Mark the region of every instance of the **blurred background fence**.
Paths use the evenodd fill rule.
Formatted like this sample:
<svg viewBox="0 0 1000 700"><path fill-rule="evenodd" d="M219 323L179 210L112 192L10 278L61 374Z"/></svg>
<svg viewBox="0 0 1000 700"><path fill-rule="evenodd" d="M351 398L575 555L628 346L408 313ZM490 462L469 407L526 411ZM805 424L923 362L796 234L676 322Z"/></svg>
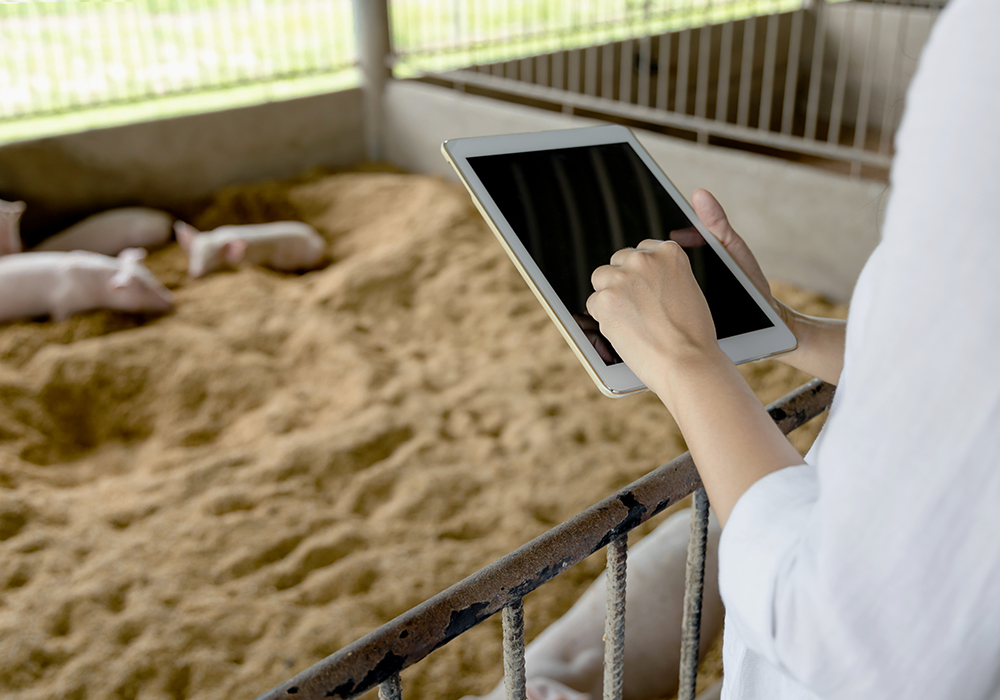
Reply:
<svg viewBox="0 0 1000 700"><path fill-rule="evenodd" d="M98 106L341 71L353 67L356 57L352 0L144 0L91 2L89 1L0 3L0 120L38 116ZM802 4L795 0L476 0L394 0L390 3L396 72L404 78L425 70L438 70L581 46L791 8Z"/></svg>
<svg viewBox="0 0 1000 700"><path fill-rule="evenodd" d="M13 119L168 96L341 71L355 64L355 41L351 0L139 0L122 2L33 2L0 4L0 119Z"/></svg>
<svg viewBox="0 0 1000 700"><path fill-rule="evenodd" d="M830 2L819 0L388 0L392 41L385 58L397 78L416 78L488 96L622 122L688 138L841 166L857 176L886 177L903 98L921 49L945 0L890 0ZM205 95L229 88L340 74L357 82L358 49L352 0L136 0L119 2L54 2L0 3L0 123L108 105L155 102L157 98L192 93Z"/></svg>

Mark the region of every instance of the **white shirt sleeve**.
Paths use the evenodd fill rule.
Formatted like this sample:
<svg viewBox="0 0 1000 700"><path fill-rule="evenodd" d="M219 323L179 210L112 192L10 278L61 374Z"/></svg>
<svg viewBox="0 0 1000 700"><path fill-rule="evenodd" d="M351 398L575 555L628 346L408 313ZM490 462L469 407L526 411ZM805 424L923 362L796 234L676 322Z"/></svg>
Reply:
<svg viewBox="0 0 1000 700"><path fill-rule="evenodd" d="M720 547L720 586L727 609L727 631L795 683L824 698L1000 698L1000 426L1000 38L1000 3L984 0L953 0L936 25L910 90L892 173L893 187L880 246L867 265L852 300L844 368L834 408L808 466L785 469L759 480L739 499L724 530Z"/></svg>

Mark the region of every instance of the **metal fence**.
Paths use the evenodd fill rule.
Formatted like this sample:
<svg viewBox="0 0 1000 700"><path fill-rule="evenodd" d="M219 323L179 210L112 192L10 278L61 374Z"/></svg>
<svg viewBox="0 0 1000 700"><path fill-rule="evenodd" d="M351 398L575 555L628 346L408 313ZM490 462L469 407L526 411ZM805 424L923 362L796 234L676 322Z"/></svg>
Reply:
<svg viewBox="0 0 1000 700"><path fill-rule="evenodd" d="M695 493L687 569L678 700L694 700L698 656L701 595L704 578L709 506L690 453L686 453L539 537L260 696L259 700L317 700L321 698L354 698L377 686L381 700L402 700L400 672L494 614L502 613L505 688L507 700L525 700L525 650L523 597L593 553L608 548L607 603L603 700L622 700L628 532L688 495ZM815 379L767 407L770 415L785 434L824 412L832 400L834 387Z"/></svg>
<svg viewBox="0 0 1000 700"><path fill-rule="evenodd" d="M846 163L852 173L886 178L905 91L943 0L885 0L829 3L815 0L390 0L391 40L379 60L397 77L420 77L469 91L640 125L705 142L756 148L814 161ZM335 73L358 63L352 0L133 0L124 2L0 3L0 121L180 94ZM371 3L354 0L360 18Z"/></svg>
<svg viewBox="0 0 1000 700"><path fill-rule="evenodd" d="M853 174L887 178L904 96L922 47L943 4L937 0L926 1L811 3L766 1L661 3L617 3L618 10L571 11L558 15L542 33L524 21L507 41L521 42L526 50L515 59L499 59L495 40L473 40L467 31L462 42L428 39L396 48L404 63L420 66L424 77L465 90L654 128L705 142L749 146L812 161L843 162ZM434 62L456 51L472 58L463 70L435 69ZM464 20L475 28L474 17Z"/></svg>
<svg viewBox="0 0 1000 700"><path fill-rule="evenodd" d="M350 0L132 0L124 2L33 2L0 4L0 120L46 115L93 107L340 71L355 64L355 37Z"/></svg>
<svg viewBox="0 0 1000 700"><path fill-rule="evenodd" d="M800 7L802 0L393 0L391 1L396 74L404 76L417 72L478 64L566 49L578 48L757 15L786 11Z"/></svg>

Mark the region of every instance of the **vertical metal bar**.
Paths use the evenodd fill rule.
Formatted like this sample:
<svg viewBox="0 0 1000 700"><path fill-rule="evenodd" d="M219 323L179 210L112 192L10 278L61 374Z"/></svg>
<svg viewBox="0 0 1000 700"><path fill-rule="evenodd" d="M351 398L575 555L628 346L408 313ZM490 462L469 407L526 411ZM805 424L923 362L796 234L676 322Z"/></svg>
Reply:
<svg viewBox="0 0 1000 700"><path fill-rule="evenodd" d="M894 56L888 87L886 91L881 126L879 149L880 154L889 152L894 132L892 109L901 91L900 87L901 77L901 59L905 54L908 37L909 14L904 12L900 14L900 27L898 35L898 48L893 52Z"/></svg>
<svg viewBox="0 0 1000 700"><path fill-rule="evenodd" d="M818 112L824 72L824 46L825 42L827 13L824 3L818 3L816 7L816 20L813 53L807 104L805 135L806 140L815 140L818 117Z"/></svg>
<svg viewBox="0 0 1000 700"><path fill-rule="evenodd" d="M0 21L0 46L4 47L0 60L6 65L2 70L6 75L8 80L16 85L20 84L25 85L31 93L37 81L32 74L36 72L29 69L29 62L33 63L38 52L27 50L27 46L18 46L32 25L27 15L31 7L19 7L15 5L5 10L10 13L6 22ZM30 112L39 110L39 103L32 94L20 110ZM7 116L7 111L0 101L0 116ZM18 110L15 102L10 114L17 114Z"/></svg>
<svg viewBox="0 0 1000 700"><path fill-rule="evenodd" d="M173 59L181 64L194 61L196 66L195 58L198 54L198 48L195 42L195 23L192 13L192 9L188 0L176 0L176 6L179 12L174 16L179 37L184 41L179 56ZM175 71L182 76L187 76L180 85L181 89L189 90L197 87L197 82L201 77L196 70L187 71L183 69ZM274 73L273 65L268 73Z"/></svg>
<svg viewBox="0 0 1000 700"><path fill-rule="evenodd" d="M379 685L378 694L379 700L402 700L401 681L398 672Z"/></svg>
<svg viewBox="0 0 1000 700"><path fill-rule="evenodd" d="M707 113L707 104L711 48L711 25L704 25L699 31L699 52L695 115L699 117L705 117Z"/></svg>
<svg viewBox="0 0 1000 700"><path fill-rule="evenodd" d="M878 54L879 37L881 30L880 24L882 3L878 2L872 6L873 14L869 29L870 33L863 64L862 77L858 108L855 123L854 149L863 149L866 140L873 81ZM861 164L857 164L859 171Z"/></svg>
<svg viewBox="0 0 1000 700"><path fill-rule="evenodd" d="M707 545L709 506L707 495L703 487L694 492L688 548L682 628L678 700L694 700L699 657L700 629Z"/></svg>
<svg viewBox="0 0 1000 700"><path fill-rule="evenodd" d="M596 46L588 46L585 51L585 73L584 77L585 87L585 93L594 96L597 94L597 52L598 50Z"/></svg>
<svg viewBox="0 0 1000 700"><path fill-rule="evenodd" d="M612 43L606 43L601 48L602 57L601 82L601 96L607 99L614 99L614 52L615 45Z"/></svg>
<svg viewBox="0 0 1000 700"><path fill-rule="evenodd" d="M623 677L625 634L627 559L627 534L612 541L607 548L606 597L605 646L603 700L621 700L623 693Z"/></svg>
<svg viewBox="0 0 1000 700"><path fill-rule="evenodd" d="M285 4L284 0L277 0L274 4L274 13L271 26L281 28L273 31L275 35L275 42L278 47L277 54L279 65L277 72L279 74L284 74L289 72L293 69L288 48L287 33L283 30L287 25L285 13Z"/></svg>
<svg viewBox="0 0 1000 700"><path fill-rule="evenodd" d="M650 105L650 98L651 54L651 37L645 36L639 40L639 55L640 59L639 64L638 81L638 104L647 107Z"/></svg>
<svg viewBox="0 0 1000 700"><path fill-rule="evenodd" d="M840 49L838 55L838 61L836 70L829 131L827 137L827 143L838 144L842 124L843 108L850 59L851 35L853 31L855 13L852 5L848 3L844 10Z"/></svg>
<svg viewBox="0 0 1000 700"><path fill-rule="evenodd" d="M534 81L533 68L533 61L531 57L521 58L519 65L519 69L518 71L520 80L529 83Z"/></svg>
<svg viewBox="0 0 1000 700"><path fill-rule="evenodd" d="M722 27L721 47L715 120L723 122L728 121L729 84L732 59L732 42L734 22L728 21Z"/></svg>
<svg viewBox="0 0 1000 700"><path fill-rule="evenodd" d="M506 700L526 700L525 652L523 599L519 598L502 608L504 683Z"/></svg>
<svg viewBox="0 0 1000 700"><path fill-rule="evenodd" d="M741 126L747 126L749 118L750 100L754 59L754 48L756 21L756 17L751 17L744 20L743 35L742 60L740 70L740 86L738 102L737 124Z"/></svg>
<svg viewBox="0 0 1000 700"><path fill-rule="evenodd" d="M691 30L686 28L680 32L678 47L678 69L675 93L675 104L674 111L678 113L686 114L690 55L691 49Z"/></svg>
<svg viewBox="0 0 1000 700"><path fill-rule="evenodd" d="M771 13L766 26L764 67L763 65L763 80L761 100L758 122L758 130L770 130L770 120L772 107L774 82L776 69L776 59L779 24L779 16Z"/></svg>
<svg viewBox="0 0 1000 700"><path fill-rule="evenodd" d="M621 42L622 49L619 94L619 101L631 103L631 97L633 65L633 39L626 39Z"/></svg>
<svg viewBox="0 0 1000 700"><path fill-rule="evenodd" d="M266 0L248 0L248 6L249 20L254 29L255 39L253 49L257 60L256 79L266 79L271 71L271 67L266 58L274 55L268 23Z"/></svg>
<svg viewBox="0 0 1000 700"><path fill-rule="evenodd" d="M229 1L227 0L223 6L225 15L229 20L219 22L220 37L219 41L225 67L225 81L230 82L237 82L239 78L233 62L237 55L236 44L234 36L239 20L238 8L235 12ZM314 20L311 24L313 30L310 39L315 65L321 65L321 55L319 51L320 44L318 22Z"/></svg>
<svg viewBox="0 0 1000 700"><path fill-rule="evenodd" d="M658 66L656 108L664 111L668 111L668 100L669 92L670 72L672 61L671 50L672 36L669 32L661 35L658 40Z"/></svg>
<svg viewBox="0 0 1000 700"><path fill-rule="evenodd" d="M377 161L384 158L384 122L383 101L386 84L391 77L392 71L388 64L392 51L388 11L388 0L354 0L358 59L364 90L363 98L364 102L366 155L369 160Z"/></svg>
<svg viewBox="0 0 1000 700"><path fill-rule="evenodd" d="M791 134L794 122L794 115L797 90L799 68L798 64L800 55L803 20L805 11L799 10L792 15L791 33L784 89L784 99L782 109L782 122L781 133L787 135Z"/></svg>
<svg viewBox="0 0 1000 700"><path fill-rule="evenodd" d="M509 79L517 79L518 75L517 60L510 59L505 61L503 64L503 76Z"/></svg>
<svg viewBox="0 0 1000 700"><path fill-rule="evenodd" d="M581 51L577 48L569 52L568 78L567 83L567 89L571 92L580 93L580 55Z"/></svg>

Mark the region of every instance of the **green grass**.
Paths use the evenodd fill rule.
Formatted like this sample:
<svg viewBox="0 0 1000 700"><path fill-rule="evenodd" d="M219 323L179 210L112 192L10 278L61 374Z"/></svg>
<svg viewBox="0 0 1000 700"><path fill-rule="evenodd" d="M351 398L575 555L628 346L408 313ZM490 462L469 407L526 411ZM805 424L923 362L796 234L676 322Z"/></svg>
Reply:
<svg viewBox="0 0 1000 700"><path fill-rule="evenodd" d="M354 28L351 0L135 0L124 2L71 1L0 4L0 142L326 91L356 82ZM397 76L410 76L425 70L441 70L600 43L799 7L802 0L390 0Z"/></svg>

